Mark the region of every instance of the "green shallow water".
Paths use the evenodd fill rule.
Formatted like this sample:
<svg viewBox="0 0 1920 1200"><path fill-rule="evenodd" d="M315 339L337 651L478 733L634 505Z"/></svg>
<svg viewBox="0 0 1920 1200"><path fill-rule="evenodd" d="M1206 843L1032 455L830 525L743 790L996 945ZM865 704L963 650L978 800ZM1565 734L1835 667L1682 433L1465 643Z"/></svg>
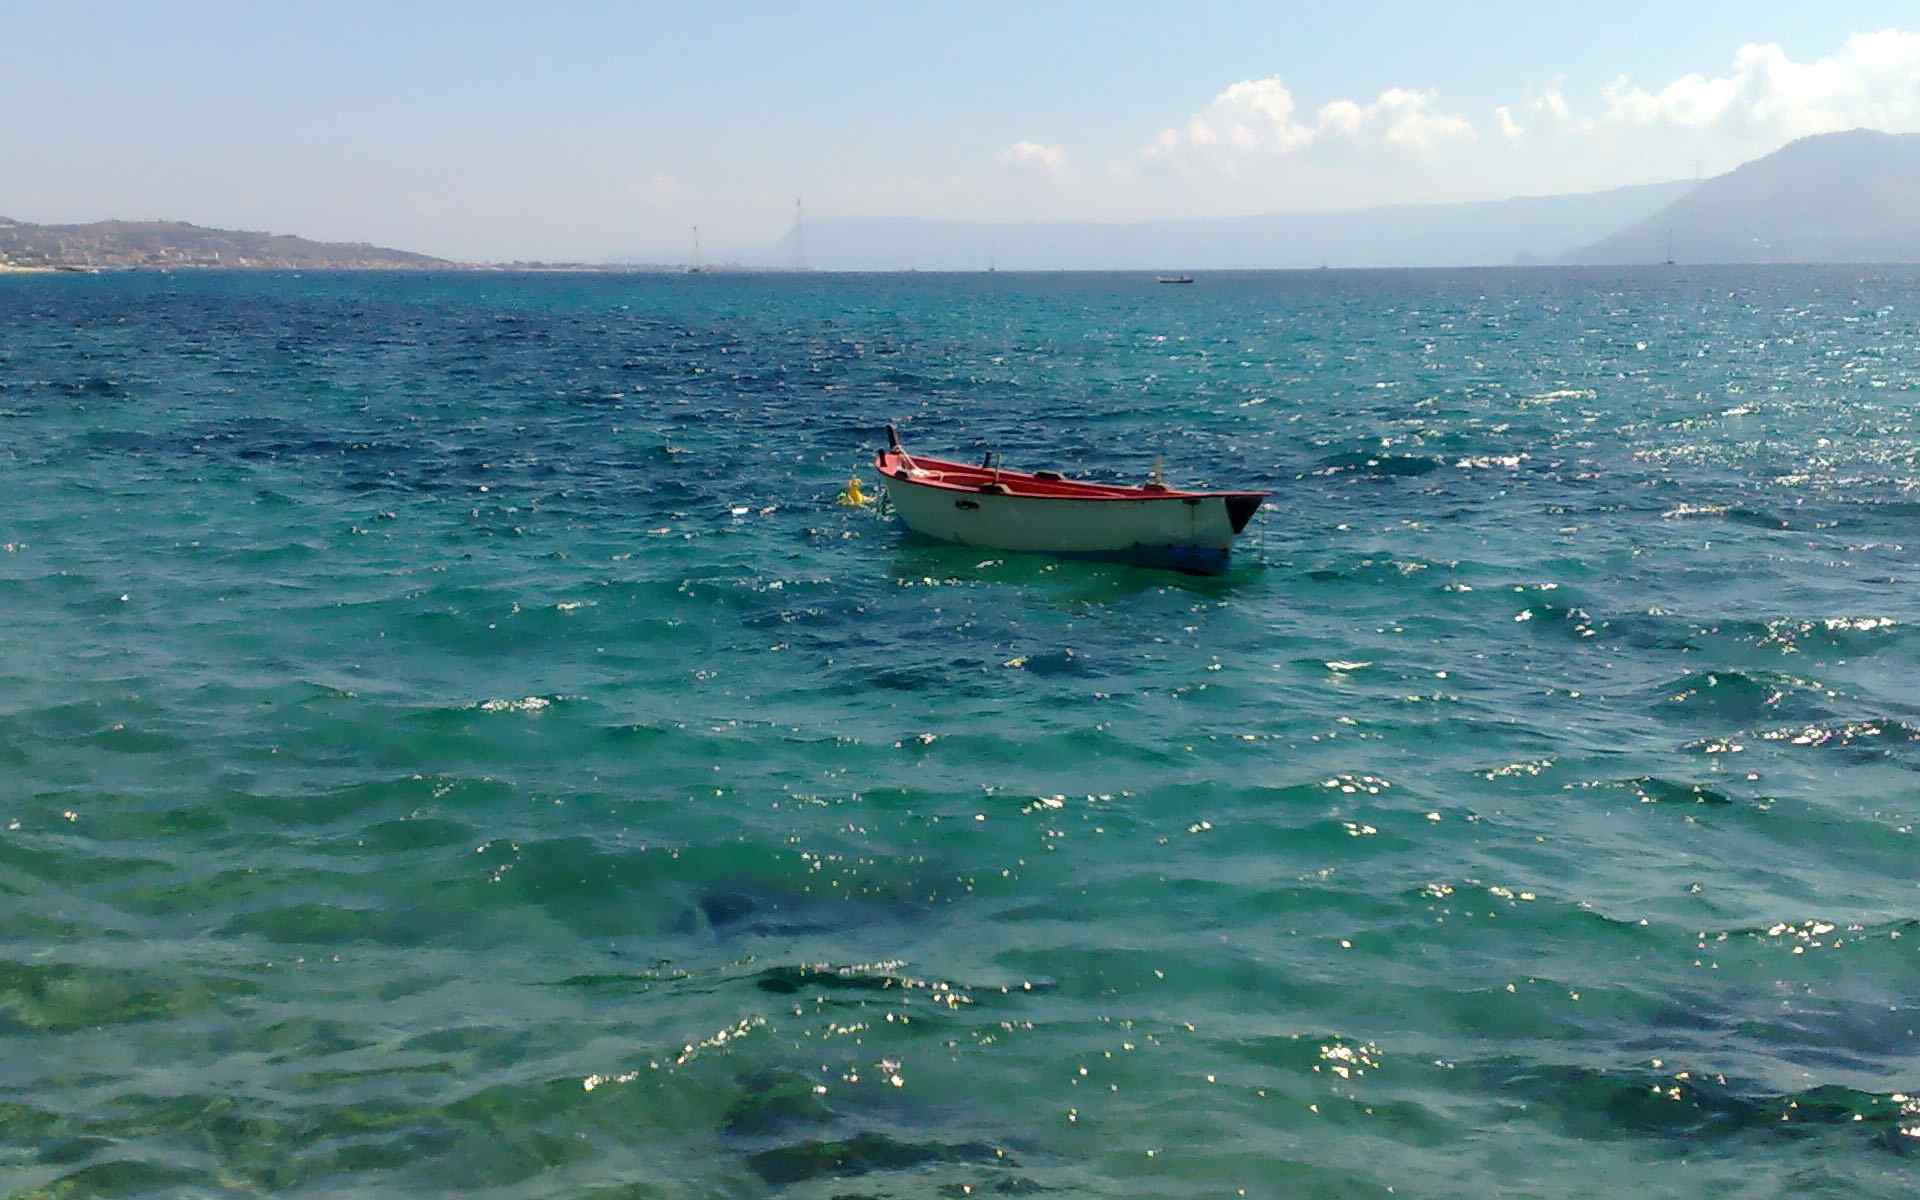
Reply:
<svg viewBox="0 0 1920 1200"><path fill-rule="evenodd" d="M1915 692L1920 270L1802 268L1217 275L1177 290L1129 276L664 277L159 275L0 278L0 1193L36 1196L1236 1196L1909 1195L1920 1176L1919 692ZM896 419L913 447L1106 476L1273 489L1227 576L1207 579L914 543L889 519L832 503Z"/></svg>

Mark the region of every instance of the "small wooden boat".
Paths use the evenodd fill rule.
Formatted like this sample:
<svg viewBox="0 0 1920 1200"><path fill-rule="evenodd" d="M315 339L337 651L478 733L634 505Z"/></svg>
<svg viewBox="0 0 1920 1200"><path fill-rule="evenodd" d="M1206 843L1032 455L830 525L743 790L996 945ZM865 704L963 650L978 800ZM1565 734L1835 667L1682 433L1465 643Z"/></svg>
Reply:
<svg viewBox="0 0 1920 1200"><path fill-rule="evenodd" d="M889 447L876 456L876 466L893 507L910 531L933 539L988 548L1126 561L1198 573L1219 573L1227 566L1234 537L1244 529L1268 492L1196 492L1170 488L1157 481L1135 486L1075 481L1048 470L1028 473L1003 470L991 460L977 466L912 455L904 450L892 425L887 427Z"/></svg>

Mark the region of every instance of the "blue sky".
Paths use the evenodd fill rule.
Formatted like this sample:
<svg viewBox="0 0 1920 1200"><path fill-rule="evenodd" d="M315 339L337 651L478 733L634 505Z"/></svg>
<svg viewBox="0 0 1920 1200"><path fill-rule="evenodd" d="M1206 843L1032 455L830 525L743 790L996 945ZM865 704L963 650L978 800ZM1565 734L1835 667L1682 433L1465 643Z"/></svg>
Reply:
<svg viewBox="0 0 1920 1200"><path fill-rule="evenodd" d="M1920 131L1920 9L1907 3L1480 3L1464 11L1392 0L1290 6L1273 3L533 5L523 3L145 4L0 1L0 214L41 221L147 216L393 244L466 258L685 255L692 223L715 254L777 238L803 194L810 214L1115 220L1282 211L1579 190L1724 170L1802 133L1855 125Z"/></svg>

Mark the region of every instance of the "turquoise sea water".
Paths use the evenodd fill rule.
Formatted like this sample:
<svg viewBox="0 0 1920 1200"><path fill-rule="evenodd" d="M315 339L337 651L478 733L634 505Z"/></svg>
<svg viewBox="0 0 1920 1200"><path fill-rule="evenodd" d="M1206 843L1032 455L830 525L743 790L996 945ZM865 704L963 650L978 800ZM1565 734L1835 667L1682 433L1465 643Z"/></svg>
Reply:
<svg viewBox="0 0 1920 1200"><path fill-rule="evenodd" d="M1920 507L1920 270L1846 268L1213 275L1176 290L1133 276L654 277L203 274L0 278L0 1193L24 1196L1327 1196L1910 1196L1920 1173ZM832 503L892 420L922 450L1137 480L1163 455L1170 482L1273 489L1228 574L1214 580L912 543L894 522Z"/></svg>

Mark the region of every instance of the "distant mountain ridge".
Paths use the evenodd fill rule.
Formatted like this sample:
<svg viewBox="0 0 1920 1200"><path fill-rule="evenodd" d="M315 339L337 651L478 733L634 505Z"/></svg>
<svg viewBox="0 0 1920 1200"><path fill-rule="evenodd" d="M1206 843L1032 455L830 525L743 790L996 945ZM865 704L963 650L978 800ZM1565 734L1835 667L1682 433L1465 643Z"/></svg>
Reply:
<svg viewBox="0 0 1920 1200"><path fill-rule="evenodd" d="M1085 221L1009 222L899 218L828 218L807 224L803 264L799 230L737 262L743 269L902 270L1203 270L1660 263L1920 262L1920 135L1857 130L1804 137L1716 178L1625 187L1596 192L1449 204L1412 204L1343 211L1105 223ZM0 217L0 270L74 268L468 269L474 265L366 243L319 242L297 236L210 228L177 221L105 221L86 224L33 224ZM677 269L663 264L513 263L498 269Z"/></svg>
<svg viewBox="0 0 1920 1200"><path fill-rule="evenodd" d="M1858 129L1801 138L1770 154L1707 181L1665 207L1607 237L1567 253L1561 261L1573 264L1658 263L1670 257L1682 263L1920 262L1920 134L1894 134Z"/></svg>
<svg viewBox="0 0 1920 1200"><path fill-rule="evenodd" d="M436 257L362 243L328 243L288 235L218 229L171 221L105 221L87 224L45 225L26 223L0 217L0 263L21 267L87 266L116 268L205 267L286 269L447 269L459 265Z"/></svg>
<svg viewBox="0 0 1920 1200"><path fill-rule="evenodd" d="M808 222L804 234L808 266L828 270L935 270L1272 269L1334 267L1496 266L1549 261L1661 209L1694 186L1691 180L1584 193L1451 204L1415 204L1346 211L1112 223L1080 222L1005 222L878 218L837 218ZM747 260L750 265L788 267L799 258L794 232Z"/></svg>

